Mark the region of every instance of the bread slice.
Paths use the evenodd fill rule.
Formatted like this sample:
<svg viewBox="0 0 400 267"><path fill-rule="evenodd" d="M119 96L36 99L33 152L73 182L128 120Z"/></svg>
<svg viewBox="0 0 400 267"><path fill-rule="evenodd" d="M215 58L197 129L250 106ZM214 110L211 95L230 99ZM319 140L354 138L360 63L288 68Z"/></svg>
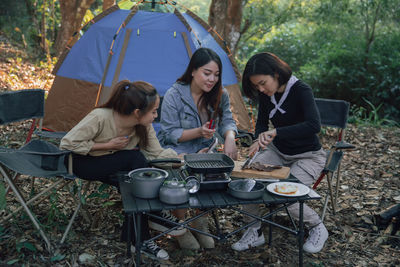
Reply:
<svg viewBox="0 0 400 267"><path fill-rule="evenodd" d="M298 190L298 186L297 186L293 184L280 184L275 186L274 191L281 194L291 195L295 194Z"/></svg>

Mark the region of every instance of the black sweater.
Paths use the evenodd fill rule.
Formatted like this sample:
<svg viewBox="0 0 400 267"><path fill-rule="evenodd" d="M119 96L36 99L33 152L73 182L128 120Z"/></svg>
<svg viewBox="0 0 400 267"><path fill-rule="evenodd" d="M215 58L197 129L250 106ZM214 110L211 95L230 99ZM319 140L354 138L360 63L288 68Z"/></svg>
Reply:
<svg viewBox="0 0 400 267"><path fill-rule="evenodd" d="M278 149L281 152L288 155L294 155L310 151L316 151L320 149L321 145L319 141L318 134L321 126L319 113L317 109L311 88L299 79L292 87L286 99L280 108L287 112L283 115L278 109L270 121L276 129L277 135L272 142ZM258 137L259 134L268 130L269 114L274 107L269 96L260 93L259 98L259 105L258 116L256 126L255 136ZM277 104L284 93L275 93L275 97Z"/></svg>

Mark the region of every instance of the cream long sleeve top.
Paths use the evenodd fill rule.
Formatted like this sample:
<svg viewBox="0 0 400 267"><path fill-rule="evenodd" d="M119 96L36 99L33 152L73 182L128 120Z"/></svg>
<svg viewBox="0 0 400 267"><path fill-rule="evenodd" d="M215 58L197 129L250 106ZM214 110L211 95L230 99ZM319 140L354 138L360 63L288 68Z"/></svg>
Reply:
<svg viewBox="0 0 400 267"><path fill-rule="evenodd" d="M91 151L91 149L95 143L105 143L118 136L113 116L113 110L106 108L96 108L85 117L62 138L60 145L60 149L69 150L75 153L83 155L100 156L114 153L118 150L95 151ZM152 125L147 127L148 133L149 143L146 148L140 150L148 160L159 158L177 158L177 153L172 149L166 149L162 148L157 138L156 133ZM133 131L133 135L124 150L130 150L136 148L140 139Z"/></svg>

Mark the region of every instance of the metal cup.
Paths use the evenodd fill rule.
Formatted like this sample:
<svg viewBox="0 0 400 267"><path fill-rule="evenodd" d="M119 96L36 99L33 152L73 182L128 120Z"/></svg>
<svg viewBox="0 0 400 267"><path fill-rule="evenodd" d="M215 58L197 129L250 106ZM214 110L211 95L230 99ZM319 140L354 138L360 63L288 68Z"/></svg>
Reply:
<svg viewBox="0 0 400 267"><path fill-rule="evenodd" d="M196 177L194 176L189 176L185 179L186 183L186 187L188 190L188 192L193 194L194 193L198 192L200 188L200 183Z"/></svg>

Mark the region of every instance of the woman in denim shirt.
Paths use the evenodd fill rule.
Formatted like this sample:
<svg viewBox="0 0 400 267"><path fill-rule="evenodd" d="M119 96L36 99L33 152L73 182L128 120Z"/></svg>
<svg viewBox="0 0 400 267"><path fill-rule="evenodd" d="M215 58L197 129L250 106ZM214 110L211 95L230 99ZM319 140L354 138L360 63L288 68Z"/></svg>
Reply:
<svg viewBox="0 0 400 267"><path fill-rule="evenodd" d="M234 159L237 159L237 150L235 142L235 136L237 132L236 125L231 112L228 92L222 86L222 64L220 58L213 50L206 48L199 48L193 55L185 72L169 90L165 94L162 105L160 122L161 126L158 137L162 146L166 148L172 148L178 153L190 153L205 152L213 140L213 136L216 130L225 139L224 146L224 153ZM209 122L212 117L216 120L215 129L209 129ZM216 104L218 106L215 111Z"/></svg>
<svg viewBox="0 0 400 267"><path fill-rule="evenodd" d="M235 137L237 129L230 110L229 96L226 90L222 88L222 64L220 58L213 50L206 48L199 48L192 56L186 71L166 93L164 97L161 109L161 118L160 120L161 128L158 135L161 145L165 148L172 148L178 153L189 153L206 152L211 142L216 131L225 139L224 144L224 153L234 159L237 159L237 150L235 142ZM214 240L210 237L206 235L202 235L195 232L197 239L188 230L184 235L176 237L179 243L181 248L193 249L204 248L214 248ZM192 226L204 232L209 232L208 227L208 219L205 215L193 221ZM215 120L215 129L210 129L210 119ZM182 213L180 217L184 217Z"/></svg>

